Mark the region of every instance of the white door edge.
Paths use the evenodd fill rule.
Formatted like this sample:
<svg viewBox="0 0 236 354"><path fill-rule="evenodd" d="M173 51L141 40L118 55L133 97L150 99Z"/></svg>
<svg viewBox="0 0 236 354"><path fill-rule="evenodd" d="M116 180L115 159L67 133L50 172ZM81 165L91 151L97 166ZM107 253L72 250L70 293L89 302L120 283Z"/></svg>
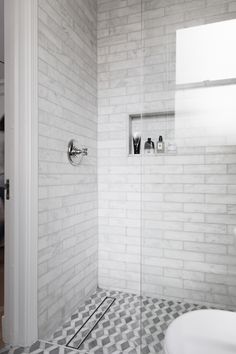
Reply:
<svg viewBox="0 0 236 354"><path fill-rule="evenodd" d="M10 200L5 202L5 284L3 330L3 338L6 343L15 346L29 346L38 338L37 313L37 248L38 226L38 119L37 88L38 63L37 56L37 40L38 36L37 25L37 0L5 0L4 6L5 18L5 137L5 179L10 178Z"/></svg>

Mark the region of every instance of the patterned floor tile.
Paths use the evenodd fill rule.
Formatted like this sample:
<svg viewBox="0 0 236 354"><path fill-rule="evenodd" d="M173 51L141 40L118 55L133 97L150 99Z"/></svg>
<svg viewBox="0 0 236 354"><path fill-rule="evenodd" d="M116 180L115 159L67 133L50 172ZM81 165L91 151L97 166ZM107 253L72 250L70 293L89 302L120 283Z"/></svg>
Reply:
<svg viewBox="0 0 236 354"><path fill-rule="evenodd" d="M107 312L101 319L97 325L79 348L79 351L95 354L117 354L115 353L143 354L156 353L161 354L163 350L163 343L166 329L172 321L183 313L207 307L191 304L138 296L134 294L123 293L116 291L106 291L99 288L96 293L81 307L78 310L52 337L51 341L58 345L66 345L89 317L106 297L111 297L116 299Z"/></svg>
<svg viewBox="0 0 236 354"><path fill-rule="evenodd" d="M30 348L25 348L21 347L13 348L9 346L7 346L4 348L0 350L0 354L79 354L77 353L82 354L77 351L78 350L73 350L53 343L42 341L37 341L37 342L33 344Z"/></svg>
<svg viewBox="0 0 236 354"><path fill-rule="evenodd" d="M182 314L187 312L205 308L205 306L146 297L115 291L109 291L98 289L80 308L53 334L49 342L39 341L29 348L14 348L6 347L0 350L0 354L155 354L163 354L163 345L166 329L173 320ZM116 299L102 316L101 315L103 308L101 304L107 298ZM66 346L69 342L75 345L80 344L84 328L86 339L78 349L74 349ZM78 341L70 341L79 330ZM93 320L92 325L87 323L90 316ZM94 318L100 319L95 327L93 326L96 322ZM101 305L97 314L94 311ZM86 329L92 329L91 333ZM108 307L104 306L105 311Z"/></svg>

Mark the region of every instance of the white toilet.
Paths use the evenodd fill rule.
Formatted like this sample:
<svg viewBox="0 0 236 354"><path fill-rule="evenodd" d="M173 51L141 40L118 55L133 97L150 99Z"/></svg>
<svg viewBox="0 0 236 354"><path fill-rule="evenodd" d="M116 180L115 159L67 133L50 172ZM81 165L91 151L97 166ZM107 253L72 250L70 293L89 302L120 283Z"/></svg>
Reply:
<svg viewBox="0 0 236 354"><path fill-rule="evenodd" d="M167 330L165 339L164 350L164 354L236 354L236 313L227 311L215 310L199 310L184 314L172 322Z"/></svg>

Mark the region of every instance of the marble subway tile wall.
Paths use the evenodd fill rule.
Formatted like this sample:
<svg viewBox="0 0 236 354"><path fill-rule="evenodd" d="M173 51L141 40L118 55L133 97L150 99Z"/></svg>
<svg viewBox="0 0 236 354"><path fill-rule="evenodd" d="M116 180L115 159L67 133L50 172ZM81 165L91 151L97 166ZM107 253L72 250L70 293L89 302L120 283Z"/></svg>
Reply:
<svg viewBox="0 0 236 354"><path fill-rule="evenodd" d="M96 17L97 5L95 0L40 0L38 12L39 36L39 219L38 284L38 302L39 334L40 338L47 339L97 287L98 248L97 191L97 32ZM79 139L80 143L88 147L89 154L78 168L70 165L67 159L67 145L71 138Z"/></svg>
<svg viewBox="0 0 236 354"><path fill-rule="evenodd" d="M236 18L235 1L170 0L166 1L140 0L98 0L98 161L99 215L99 284L104 287L120 289L132 292L141 291L147 295L201 302L227 307L236 306L236 246L233 231L236 224L236 148L232 146L209 146L179 147L176 155L167 155L141 158L128 156L128 115L132 114L174 110L176 29Z"/></svg>
<svg viewBox="0 0 236 354"><path fill-rule="evenodd" d="M128 114L142 111L142 63L143 65L141 34L141 0L114 0L110 1L98 0L98 120L98 179L99 201L99 286L110 289L126 290L130 292L140 292L140 277L141 255L140 251L141 219L140 197L141 193L141 159L128 158Z"/></svg>

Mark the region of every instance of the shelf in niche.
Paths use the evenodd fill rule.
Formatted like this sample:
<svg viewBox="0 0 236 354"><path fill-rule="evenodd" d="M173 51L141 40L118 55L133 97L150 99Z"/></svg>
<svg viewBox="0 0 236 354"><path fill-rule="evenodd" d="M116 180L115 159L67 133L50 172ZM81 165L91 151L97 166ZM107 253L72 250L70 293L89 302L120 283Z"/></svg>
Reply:
<svg viewBox="0 0 236 354"><path fill-rule="evenodd" d="M145 155L144 153L142 154L128 154L128 158L142 158L146 159L157 158L157 159L162 157L169 156L173 156L177 155L177 150L173 152L172 151L168 151L163 153L158 153L158 154L156 153L152 155L151 154L149 155Z"/></svg>
<svg viewBox="0 0 236 354"><path fill-rule="evenodd" d="M146 156L143 154L144 144L149 136L155 144L155 148L159 136L162 135L167 149L167 143L174 143L175 127L175 111L167 111L163 112L156 112L140 114L129 114L129 137L128 156ZM133 155L133 135L136 131L141 133L141 155ZM152 157L156 156L157 157L165 155L170 155L176 154L176 151L166 151L163 153L152 155Z"/></svg>

